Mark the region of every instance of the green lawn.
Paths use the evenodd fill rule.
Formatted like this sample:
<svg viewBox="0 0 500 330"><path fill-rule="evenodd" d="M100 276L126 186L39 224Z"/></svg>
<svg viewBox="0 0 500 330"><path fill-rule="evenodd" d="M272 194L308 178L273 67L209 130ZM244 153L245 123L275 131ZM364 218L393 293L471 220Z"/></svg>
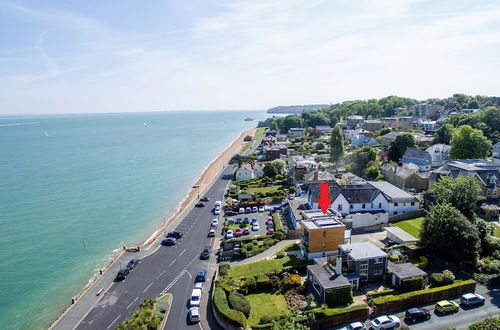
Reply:
<svg viewBox="0 0 500 330"><path fill-rule="evenodd" d="M266 187L250 187L245 189L246 193L251 194L262 193L275 192L281 187L274 185Z"/></svg>
<svg viewBox="0 0 500 330"><path fill-rule="evenodd" d="M254 276L260 273L264 274L270 272L279 270L286 266L292 266L297 259L295 256L286 256L282 258L278 258L270 260L263 260L248 264L231 267L229 271L229 276L233 278L238 278L243 276L247 277L250 276Z"/></svg>
<svg viewBox="0 0 500 330"><path fill-rule="evenodd" d="M242 154L246 151L252 146L253 142L251 141L252 142L247 142L242 148L240 152Z"/></svg>
<svg viewBox="0 0 500 330"><path fill-rule="evenodd" d="M500 226L494 225L496 227L494 227L495 229L493 235L494 236L498 238L500 238Z"/></svg>
<svg viewBox="0 0 500 330"><path fill-rule="evenodd" d="M258 129L257 130L255 133L254 139L259 139L263 136L266 129L266 127L262 127Z"/></svg>
<svg viewBox="0 0 500 330"><path fill-rule="evenodd" d="M251 305L251 309L249 318L249 322L251 326L259 325L261 317L266 315L271 316L279 316L285 313L287 309L287 304L285 299L283 295L279 294L263 293L257 294L251 294L246 296Z"/></svg>
<svg viewBox="0 0 500 330"><path fill-rule="evenodd" d="M418 217L418 218L407 220L401 221L393 224L396 226L404 230L417 238L420 238L420 228L424 219L424 217Z"/></svg>

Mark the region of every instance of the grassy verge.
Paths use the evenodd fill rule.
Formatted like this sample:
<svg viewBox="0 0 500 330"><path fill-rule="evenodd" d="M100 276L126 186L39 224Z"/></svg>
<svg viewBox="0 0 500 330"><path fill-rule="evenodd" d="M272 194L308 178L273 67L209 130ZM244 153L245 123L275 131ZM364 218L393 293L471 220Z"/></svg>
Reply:
<svg viewBox="0 0 500 330"><path fill-rule="evenodd" d="M424 217L419 217L417 218L408 220L400 221L396 223L394 223L394 225L402 229L417 238L420 238L420 228L424 219Z"/></svg>
<svg viewBox="0 0 500 330"><path fill-rule="evenodd" d="M271 192L272 193L277 193L277 192L280 187L278 186L272 185L274 186L262 187L250 187L245 189L245 192L253 195L257 193L266 194Z"/></svg>
<svg viewBox="0 0 500 330"><path fill-rule="evenodd" d="M275 271L281 271L284 267L288 266L292 266L296 265L299 260L294 256L286 256L282 258L278 258L270 260L263 260L248 264L231 267L229 271L229 276L233 278L238 278L243 276L247 277L256 275L261 273L263 274Z"/></svg>
<svg viewBox="0 0 500 330"><path fill-rule="evenodd" d="M266 130L266 127L262 127L258 129L257 129L256 133L255 131L254 139L260 139L264 134Z"/></svg>
<svg viewBox="0 0 500 330"><path fill-rule="evenodd" d="M253 142L251 141L252 142L247 142L242 148L240 152L242 155L245 152L252 146Z"/></svg>
<svg viewBox="0 0 500 330"><path fill-rule="evenodd" d="M260 322L261 317L265 316L274 317L282 315L286 312L287 308L287 304L285 299L283 295L279 294L265 293L260 293L258 294L252 294L245 296L251 305L251 310L249 318L249 322L251 326L258 325Z"/></svg>

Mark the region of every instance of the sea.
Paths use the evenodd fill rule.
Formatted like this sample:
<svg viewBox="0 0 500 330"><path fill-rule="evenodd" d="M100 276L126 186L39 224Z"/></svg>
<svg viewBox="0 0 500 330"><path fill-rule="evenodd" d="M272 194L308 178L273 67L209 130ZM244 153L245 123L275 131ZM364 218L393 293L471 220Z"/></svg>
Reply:
<svg viewBox="0 0 500 330"><path fill-rule="evenodd" d="M269 116L263 111L176 111L168 112L85 115L21 116L0 117L0 323L2 329L45 329L70 304L71 298L79 294L100 269L112 259L114 250L122 247L141 244L172 214L205 167L236 139L243 130L256 126L258 120L263 120ZM253 117L256 121L243 121L247 117Z"/></svg>

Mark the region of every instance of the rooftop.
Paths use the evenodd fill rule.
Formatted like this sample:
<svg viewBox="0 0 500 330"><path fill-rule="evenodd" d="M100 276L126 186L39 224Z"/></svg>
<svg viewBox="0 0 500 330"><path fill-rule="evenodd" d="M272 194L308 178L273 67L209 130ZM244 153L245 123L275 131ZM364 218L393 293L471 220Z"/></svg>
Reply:
<svg viewBox="0 0 500 330"><path fill-rule="evenodd" d="M389 255L371 243L369 242L361 242L357 243L343 244L338 247L344 252L348 254L352 259L357 260L370 259L380 257L386 257Z"/></svg>
<svg viewBox="0 0 500 330"><path fill-rule="evenodd" d="M378 189L385 195L390 202L409 202L407 201L414 202L418 202L418 199L414 196L395 186L388 182L384 181L370 181L369 184Z"/></svg>
<svg viewBox="0 0 500 330"><path fill-rule="evenodd" d="M314 264L316 265L311 265L307 266L308 271L313 274L316 279L317 279L319 283L325 290L338 288L351 287L351 283L347 279L347 278L340 274L336 274L333 270L327 269L329 267L326 265Z"/></svg>
<svg viewBox="0 0 500 330"><path fill-rule="evenodd" d="M316 229L335 228L345 227L345 225L339 221L334 217L330 217L326 216L328 217L324 217L313 220L302 220L301 223L304 227L312 230Z"/></svg>
<svg viewBox="0 0 500 330"><path fill-rule="evenodd" d="M430 156L428 152L426 151L414 148L407 148L404 154L403 153L403 158L408 157L406 158L424 159Z"/></svg>
<svg viewBox="0 0 500 330"><path fill-rule="evenodd" d="M400 239L402 241L406 243L407 242L414 242L418 241L418 238L415 237L402 229L398 227L385 227L384 229L388 232L394 235Z"/></svg>
<svg viewBox="0 0 500 330"><path fill-rule="evenodd" d="M423 277L427 276L427 273L419 268L410 263L397 264L395 263L389 262L388 265L388 270L396 275L398 278L403 279L411 278L416 277Z"/></svg>

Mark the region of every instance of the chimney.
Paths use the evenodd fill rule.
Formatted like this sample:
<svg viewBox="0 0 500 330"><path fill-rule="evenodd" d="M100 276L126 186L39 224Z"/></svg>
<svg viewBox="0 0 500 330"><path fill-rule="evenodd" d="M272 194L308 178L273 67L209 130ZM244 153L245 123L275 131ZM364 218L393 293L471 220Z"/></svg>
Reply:
<svg viewBox="0 0 500 330"><path fill-rule="evenodd" d="M342 261L341 257L337 257L336 260L336 264L335 271L337 275L343 274L342 273Z"/></svg>

